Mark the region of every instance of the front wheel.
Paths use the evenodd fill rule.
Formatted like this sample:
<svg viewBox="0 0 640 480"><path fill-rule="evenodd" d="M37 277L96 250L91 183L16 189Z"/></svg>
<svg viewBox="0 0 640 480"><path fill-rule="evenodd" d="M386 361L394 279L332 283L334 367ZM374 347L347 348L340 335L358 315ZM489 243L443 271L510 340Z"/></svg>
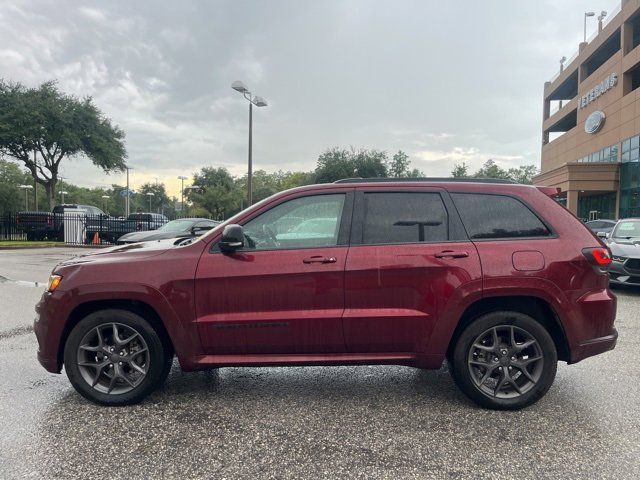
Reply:
<svg viewBox="0 0 640 480"><path fill-rule="evenodd" d="M545 328L534 319L522 313L501 311L486 314L478 318L465 328L455 344L452 360L452 375L459 388L469 397L482 407L503 410L514 410L526 407L536 402L547 392L554 380L557 367L557 353L553 340Z"/></svg>
<svg viewBox="0 0 640 480"><path fill-rule="evenodd" d="M126 310L109 309L92 313L80 321L72 330L65 344L64 357L65 370L70 381L76 390L87 399L103 405L127 405L136 403L142 400L165 382L171 366L172 356L153 327L141 316Z"/></svg>

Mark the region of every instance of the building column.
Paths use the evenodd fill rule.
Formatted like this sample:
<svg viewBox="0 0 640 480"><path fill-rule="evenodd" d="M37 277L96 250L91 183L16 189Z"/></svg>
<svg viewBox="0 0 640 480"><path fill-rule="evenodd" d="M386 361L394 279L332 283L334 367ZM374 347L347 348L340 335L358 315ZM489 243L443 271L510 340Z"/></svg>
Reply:
<svg viewBox="0 0 640 480"><path fill-rule="evenodd" d="M575 190L568 190L567 193L567 201L566 208L572 213L577 216L578 214L578 203L579 191Z"/></svg>
<svg viewBox="0 0 640 480"><path fill-rule="evenodd" d="M623 22L621 29L621 48L623 52L624 56L632 50L633 42L633 30L632 26L630 22Z"/></svg>

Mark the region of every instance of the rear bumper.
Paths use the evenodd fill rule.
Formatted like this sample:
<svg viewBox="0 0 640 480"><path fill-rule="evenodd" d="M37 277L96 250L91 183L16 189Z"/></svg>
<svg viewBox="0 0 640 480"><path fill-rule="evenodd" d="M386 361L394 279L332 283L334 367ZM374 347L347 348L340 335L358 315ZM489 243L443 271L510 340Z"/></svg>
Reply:
<svg viewBox="0 0 640 480"><path fill-rule="evenodd" d="M617 307L617 298L609 288L588 291L575 300L574 316L570 326L565 324L566 333L570 348L569 363L576 363L588 357L608 351L615 347L618 335L614 325Z"/></svg>
<svg viewBox="0 0 640 480"><path fill-rule="evenodd" d="M618 337L618 331L613 327L613 333L606 336L592 339L573 348L571 352L571 361L568 363L576 363L586 358L600 354L614 349L616 345Z"/></svg>

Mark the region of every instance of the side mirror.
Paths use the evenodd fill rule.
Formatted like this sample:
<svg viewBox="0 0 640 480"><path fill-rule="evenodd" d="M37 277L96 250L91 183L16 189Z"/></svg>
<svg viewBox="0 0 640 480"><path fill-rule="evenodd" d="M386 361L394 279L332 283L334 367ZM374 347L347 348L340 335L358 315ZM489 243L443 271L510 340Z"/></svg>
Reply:
<svg viewBox="0 0 640 480"><path fill-rule="evenodd" d="M220 250L224 252L233 252L243 247L244 245L244 238L243 227L239 225L235 224L229 224L224 228L221 239L218 243Z"/></svg>
<svg viewBox="0 0 640 480"><path fill-rule="evenodd" d="M211 229L207 227L201 227L203 226L197 227L195 226L190 229L190 234L193 236L197 236L201 235L206 232Z"/></svg>
<svg viewBox="0 0 640 480"><path fill-rule="evenodd" d="M609 234L605 232L599 231L601 232L597 232L597 236L600 238L605 239L609 238Z"/></svg>

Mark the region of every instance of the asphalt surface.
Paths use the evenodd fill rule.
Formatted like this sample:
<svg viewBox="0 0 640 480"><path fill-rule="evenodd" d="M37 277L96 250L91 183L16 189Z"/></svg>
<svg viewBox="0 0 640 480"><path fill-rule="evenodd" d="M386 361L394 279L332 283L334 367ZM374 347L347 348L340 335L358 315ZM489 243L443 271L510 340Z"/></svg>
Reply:
<svg viewBox="0 0 640 480"><path fill-rule="evenodd" d="M164 389L139 406L106 409L89 403L75 393L64 375L49 374L35 361L36 341L30 327L34 315L33 307L45 287L0 280L0 478L103 478L120 479L155 478L293 478L447 478L554 479L583 478L640 479L640 290L619 291L618 321L620 339L616 350L571 366L560 363L555 384L541 402L520 412L497 412L478 409L457 390L446 370L426 371L403 367L224 368L214 372L184 374L175 365ZM20 251L0 251L0 276L14 280L43 283L55 262L79 250L45 249Z"/></svg>

